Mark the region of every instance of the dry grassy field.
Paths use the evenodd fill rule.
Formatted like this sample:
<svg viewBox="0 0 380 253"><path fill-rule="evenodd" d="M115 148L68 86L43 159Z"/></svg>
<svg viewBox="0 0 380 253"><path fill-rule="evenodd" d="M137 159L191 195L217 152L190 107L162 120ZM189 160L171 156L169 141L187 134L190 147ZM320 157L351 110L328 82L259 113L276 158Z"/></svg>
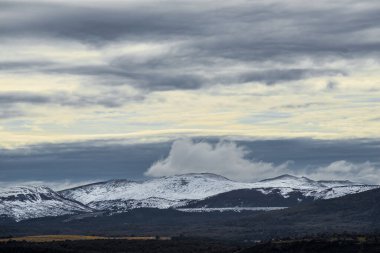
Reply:
<svg viewBox="0 0 380 253"><path fill-rule="evenodd" d="M16 241L39 242L65 241L67 240L71 241L86 240L106 240L110 239L119 240L171 240L171 238L170 237L166 237L144 236L138 236L130 237L132 236L120 237L108 237L96 236L74 235L37 235L39 236L34 236L16 237L12 238L0 239L0 244L1 242Z"/></svg>

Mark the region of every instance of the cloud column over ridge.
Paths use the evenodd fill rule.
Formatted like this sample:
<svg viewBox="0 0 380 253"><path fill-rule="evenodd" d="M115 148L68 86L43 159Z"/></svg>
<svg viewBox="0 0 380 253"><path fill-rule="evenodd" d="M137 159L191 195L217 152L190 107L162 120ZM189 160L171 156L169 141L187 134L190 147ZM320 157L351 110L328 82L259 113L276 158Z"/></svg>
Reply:
<svg viewBox="0 0 380 253"><path fill-rule="evenodd" d="M233 180L244 181L256 181L285 174L290 174L309 177L315 180L350 180L355 182L370 183L380 183L380 172L372 162L354 163L342 160L336 161L326 166L322 166L314 168L307 168L300 170L295 170L291 168L291 162L289 161L276 166L272 163L262 161L258 161L247 158L248 150L234 142L221 141L216 144L212 144L205 142L193 142L192 140L182 139L174 142L167 157L154 163L145 173L145 175L156 177L190 173L213 173L221 175Z"/></svg>
<svg viewBox="0 0 380 253"><path fill-rule="evenodd" d="M183 139L174 142L167 158L156 162L149 169L145 174L149 176L165 176L178 174L195 173L213 173L222 175L235 180L247 181L267 177L278 174L285 173L287 164L276 166L270 163L259 161L246 160L247 150L233 142L220 142L214 145L204 142L200 142L196 143L190 140Z"/></svg>

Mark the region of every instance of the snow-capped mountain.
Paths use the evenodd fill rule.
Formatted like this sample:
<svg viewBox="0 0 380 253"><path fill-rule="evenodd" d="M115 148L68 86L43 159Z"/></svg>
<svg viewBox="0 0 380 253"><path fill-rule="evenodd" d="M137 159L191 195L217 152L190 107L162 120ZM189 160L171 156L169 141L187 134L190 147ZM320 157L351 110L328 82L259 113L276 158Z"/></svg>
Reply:
<svg viewBox="0 0 380 253"><path fill-rule="evenodd" d="M158 178L140 182L124 180L114 180L98 183L82 186L59 192L65 197L79 201L86 204L99 201L119 200L141 200L151 198L156 198L172 200L197 199L202 199L220 193L237 189L248 188L252 188L253 183L244 183L232 181L224 177L213 174L204 173L200 174L189 174L166 177Z"/></svg>
<svg viewBox="0 0 380 253"><path fill-rule="evenodd" d="M300 192L306 197L311 197L315 199L327 199L340 197L345 195L357 193L373 189L380 187L380 186L376 185L368 185L360 183L357 183L346 180L325 180L315 181L306 177L298 177L290 175L285 174L277 177L268 179L262 180L256 183L254 188L264 193L268 194L274 192L280 191L284 197L288 197L292 193L296 192Z"/></svg>
<svg viewBox="0 0 380 253"><path fill-rule="evenodd" d="M66 190L60 192L64 197L84 203L93 208L100 208L110 210L124 210L136 207L152 207L166 209L164 208L175 207L187 204L191 200L197 200L228 191L245 188L250 188L252 184L232 181L224 177L218 175L205 173L199 174L189 174L166 177L158 178L140 182L124 180L114 180L87 185Z"/></svg>
<svg viewBox="0 0 380 253"><path fill-rule="evenodd" d="M74 200L67 199L47 187L31 186L25 186L23 187L17 187L0 190L0 217L5 217L12 218L17 221L26 219L50 216L56 216L86 212L90 212L94 210Z"/></svg>
<svg viewBox="0 0 380 253"><path fill-rule="evenodd" d="M0 217L12 218L18 221L25 219L49 216L55 216L97 211L122 212L132 209L145 207L165 209L169 208L192 207L196 208L211 207L218 208L239 207L284 207L296 205L300 202L309 202L318 199L330 199L373 189L380 186L359 184L348 181L315 181L305 177L297 177L289 175L284 175L252 183L233 181L218 175L206 173L179 175L159 178L143 181L113 180L91 184L56 192L46 187L22 187L0 190Z"/></svg>
<svg viewBox="0 0 380 253"><path fill-rule="evenodd" d="M298 177L286 174L276 177L262 180L256 183L255 184L256 188L270 188L274 187L279 188L286 188L301 189L305 190L314 189L326 188L327 186L324 184L320 182L312 180L306 177Z"/></svg>
<svg viewBox="0 0 380 253"><path fill-rule="evenodd" d="M325 180L322 180L318 181L318 182L328 187L333 187L344 186L348 186L357 184L359 183L352 182L348 180L329 180L331 181Z"/></svg>
<svg viewBox="0 0 380 253"><path fill-rule="evenodd" d="M316 181L303 177L297 177L289 175L284 175L277 177L268 179L253 183L237 182L218 175L206 173L199 174L188 174L165 177L139 182L124 180L114 180L87 185L66 190L60 192L64 197L81 202L93 208L107 210L117 210L121 211L139 207L151 207L162 208L179 207L192 203L196 200L202 200L209 197L235 190L246 189L254 189L266 195L273 193L279 194L283 198L288 198L295 193L301 194L300 201L307 199L324 199L337 197L372 189L379 187L360 184L356 184L349 181Z"/></svg>
<svg viewBox="0 0 380 253"><path fill-rule="evenodd" d="M155 208L164 209L180 207L186 205L190 201L186 200L181 201L175 200L171 200L151 197L146 199L138 200L133 199L125 200L120 199L114 200L110 200L90 202L88 205L92 208L99 210L105 210L113 212L121 212L132 209L141 208Z"/></svg>

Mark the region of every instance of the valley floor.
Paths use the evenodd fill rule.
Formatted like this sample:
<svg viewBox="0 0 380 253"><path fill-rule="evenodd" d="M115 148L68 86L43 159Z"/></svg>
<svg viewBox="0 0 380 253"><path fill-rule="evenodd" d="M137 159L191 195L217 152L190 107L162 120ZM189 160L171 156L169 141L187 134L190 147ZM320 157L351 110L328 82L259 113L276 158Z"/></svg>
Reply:
<svg viewBox="0 0 380 253"><path fill-rule="evenodd" d="M5 238L0 238L0 243L15 242L45 242L68 241L91 240L141 240L145 241L146 240L171 240L171 237L148 236L132 236L112 237L88 235L36 235L34 236L13 237Z"/></svg>
<svg viewBox="0 0 380 253"><path fill-rule="evenodd" d="M57 252L61 253L78 252L84 253L123 252L138 253L142 252L147 253L169 253L173 252L190 253L204 253L208 252L231 253L272 253L276 252L289 253L301 253L305 252L312 253L339 253L375 253L380 252L380 236L372 235L334 235L326 236L320 235L320 236L297 239L293 239L289 238L280 240L273 240L266 242L259 242L255 244L249 244L240 242L239 244L226 241L220 241L203 238L174 238L171 240L132 240L122 239L118 240L110 239L96 239L89 237L76 238L74 237L67 237L65 241L59 240L55 241L43 242L20 241L14 240L0 242L0 252L8 253L16 253L20 252L27 253ZM55 236L60 240L64 236Z"/></svg>

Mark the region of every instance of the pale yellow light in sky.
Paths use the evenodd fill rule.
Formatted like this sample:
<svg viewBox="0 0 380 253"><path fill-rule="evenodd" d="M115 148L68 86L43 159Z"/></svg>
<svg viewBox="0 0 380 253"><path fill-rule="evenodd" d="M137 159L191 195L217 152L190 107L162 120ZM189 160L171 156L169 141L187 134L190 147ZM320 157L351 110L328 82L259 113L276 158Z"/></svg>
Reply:
<svg viewBox="0 0 380 253"><path fill-rule="evenodd" d="M299 137L322 138L380 138L380 68L378 63L372 60L335 60L330 62L319 63L321 67L341 69L344 65L350 73L331 77L309 78L299 81L291 81L273 85L255 83L220 85L216 84L196 90L157 91L153 92L141 91L126 84L118 85L97 84L95 79L84 76L69 74L29 72L21 69L0 74L0 94L19 92L48 96L63 94L96 99L111 91L122 96L144 95L145 99L137 101L127 99L124 105L108 107L94 103L82 106L48 103L35 104L19 103L12 108L1 108L8 110L16 110L24 113L16 118L0 118L0 146L9 147L45 142L78 141L109 138L114 139L124 138L131 141L150 141L187 136L232 136L266 138L286 138ZM56 45L18 42L14 44L6 41L1 44L7 49L0 53L0 59L16 62L31 61L36 58L61 64L68 64L72 67L88 64L92 66L107 64L107 61L120 55L136 63L147 61L159 57L163 57L186 41L158 43L129 43L121 42L99 48L89 47L78 43L66 42ZM183 66L177 73L196 73L203 77L227 76L231 73L248 71L252 66L230 60L220 60L221 66L206 65L201 68ZM305 59L288 66L294 68L311 68L315 62ZM265 62L260 66L265 69L270 67L274 69L284 67L272 61L268 67ZM333 82L337 84L334 89L328 89L327 82Z"/></svg>

